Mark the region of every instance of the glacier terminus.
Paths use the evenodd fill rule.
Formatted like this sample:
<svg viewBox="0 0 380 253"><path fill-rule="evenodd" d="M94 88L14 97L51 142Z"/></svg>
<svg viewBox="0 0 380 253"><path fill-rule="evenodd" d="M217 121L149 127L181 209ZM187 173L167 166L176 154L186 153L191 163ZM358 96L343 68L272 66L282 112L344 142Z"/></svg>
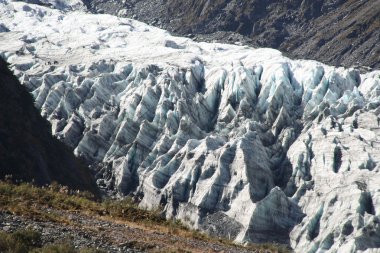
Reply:
<svg viewBox="0 0 380 253"><path fill-rule="evenodd" d="M96 173L98 185L106 192L125 196L130 194L139 198L141 206L152 209L162 207L166 217L179 219L190 227L239 242L276 242L288 244L297 252L380 252L380 70L362 73L355 69L329 66L315 61L289 59L274 49L212 43L195 42L188 38L176 37L163 30L134 20L101 14L89 14L79 2L73 1L66 5L41 6L23 2L0 0L0 56L7 60L20 81L30 91L41 114L51 122L53 134L73 149L76 155L84 158Z"/></svg>

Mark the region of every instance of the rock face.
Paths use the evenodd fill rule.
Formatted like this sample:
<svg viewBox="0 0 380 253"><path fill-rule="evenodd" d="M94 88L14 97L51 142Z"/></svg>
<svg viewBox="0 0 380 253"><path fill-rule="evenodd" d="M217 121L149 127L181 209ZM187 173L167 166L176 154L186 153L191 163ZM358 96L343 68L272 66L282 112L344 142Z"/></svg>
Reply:
<svg viewBox="0 0 380 253"><path fill-rule="evenodd" d="M52 124L53 134L73 148L76 155L85 158L97 173L98 183L104 190L117 191L120 195L135 194L141 201L141 206L151 208L162 207L167 217L176 217L192 227L242 242L276 241L289 244L298 252L376 252L380 246L379 214L380 210L379 135L380 71L361 74L357 70L331 67L314 61L291 60L281 55L280 51L211 43L198 43L186 38L173 37L165 31L131 20L108 15L92 15L79 12L64 12L30 4L5 2L0 5L1 21L9 31L0 33L0 54L10 62L15 73L33 95L36 106Z"/></svg>
<svg viewBox="0 0 380 253"><path fill-rule="evenodd" d="M47 121L41 117L39 113L33 106L33 100L30 95L8 68L6 62L0 58L0 152L0 177L1 181L6 175L12 175L12 180L21 180L29 182L33 180L36 184L43 185L48 184L54 181L70 187L74 189L84 190L99 194L93 177L86 165L73 155L71 150L51 136L51 128Z"/></svg>
<svg viewBox="0 0 380 253"><path fill-rule="evenodd" d="M166 29L181 35L191 34L201 40L217 40L230 43L237 42L256 46L276 48L295 58L315 59L329 64L346 66L363 65L375 68L380 68L380 36L380 4L378 0L285 0L252 0L248 1L230 0L139 0L123 1L83 0L89 9L96 13L108 13L137 19Z"/></svg>

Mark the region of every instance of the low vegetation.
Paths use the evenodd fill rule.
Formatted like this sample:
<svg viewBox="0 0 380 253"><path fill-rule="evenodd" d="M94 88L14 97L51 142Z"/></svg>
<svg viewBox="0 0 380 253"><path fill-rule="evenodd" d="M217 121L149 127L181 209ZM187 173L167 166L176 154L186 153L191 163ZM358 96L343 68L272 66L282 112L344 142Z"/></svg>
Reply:
<svg viewBox="0 0 380 253"><path fill-rule="evenodd" d="M0 211L6 211L14 214L33 219L35 221L50 221L65 224L72 224L65 216L47 210L57 210L80 213L95 216L104 219L124 221L146 229L193 239L218 243L238 247L228 240L213 238L199 232L189 229L177 220L173 221L164 219L161 214L161 210L146 210L139 208L132 198L128 198L121 200L108 200L100 201L95 199L92 194L85 192L72 191L55 183L46 187L38 187L28 183L15 184L7 181L0 181ZM24 230L11 233L0 232L0 252L9 253L29 252L34 253L98 253L102 252L91 249L75 249L69 241L60 242L56 244L41 245L41 234L35 231L27 230ZM253 252L290 252L287 248L281 245L271 244L250 245L248 248L252 248Z"/></svg>
<svg viewBox="0 0 380 253"><path fill-rule="evenodd" d="M141 209L136 205L130 197L122 200L114 200L96 201L91 193L85 192L71 191L66 188L61 186L56 183L46 187L38 187L28 183L22 183L17 185L7 182L0 181L0 208L6 209L18 215L31 216L35 218L49 219L57 222L61 218L52 216L40 207L71 211L82 211L86 213L125 219L134 222L145 222L151 224L167 224L168 222L161 216L159 211L149 211Z"/></svg>
<svg viewBox="0 0 380 253"><path fill-rule="evenodd" d="M41 234L38 232L31 230L18 230L17 232L11 233L0 232L0 252L5 253L27 253L25 252L34 253L106 253L103 251L89 248L85 248L78 250L68 241L64 241L59 243L44 245L43 247L42 243Z"/></svg>

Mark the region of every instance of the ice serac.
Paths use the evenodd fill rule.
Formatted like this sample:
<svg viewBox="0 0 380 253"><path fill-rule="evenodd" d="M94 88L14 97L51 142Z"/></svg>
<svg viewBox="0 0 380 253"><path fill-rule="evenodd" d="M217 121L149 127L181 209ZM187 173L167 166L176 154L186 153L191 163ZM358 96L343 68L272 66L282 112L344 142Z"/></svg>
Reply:
<svg viewBox="0 0 380 253"><path fill-rule="evenodd" d="M380 246L379 216L380 210L379 135L380 71L363 74L354 69L335 68L314 61L290 60L273 49L258 49L213 43L198 43L186 38L173 37L165 31L132 20L106 15L90 15L78 11L64 12L21 2L0 2L1 24L8 29L0 33L0 54L10 62L15 73L34 96L36 106L51 123L54 135L75 149L75 154L84 158L97 173L98 183L104 190L122 195L132 194L140 199L140 205L149 208L162 207L167 218L177 218L194 228L241 242L256 242L275 241L289 244L298 252L376 252Z"/></svg>

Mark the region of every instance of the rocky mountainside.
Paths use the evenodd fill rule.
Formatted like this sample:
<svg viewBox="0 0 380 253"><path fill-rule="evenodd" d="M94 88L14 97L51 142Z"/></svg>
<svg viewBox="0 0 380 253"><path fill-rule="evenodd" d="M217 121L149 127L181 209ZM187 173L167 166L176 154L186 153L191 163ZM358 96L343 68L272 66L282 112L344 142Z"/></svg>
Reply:
<svg viewBox="0 0 380 253"><path fill-rule="evenodd" d="M192 34L200 40L216 40L230 43L239 41L244 44L260 47L269 47L278 49L294 58L302 58L318 60L328 64L348 66L369 66L373 68L380 68L380 0L288 0L284 1L274 0L252 0L248 1L226 0L185 0L141 0L123 1L83 0L89 9L96 13L109 13L137 19L150 24L164 28L172 32L182 35Z"/></svg>
<svg viewBox="0 0 380 253"><path fill-rule="evenodd" d="M163 207L167 217L176 217L194 228L241 242L255 242L274 241L290 244L296 252L377 252L380 247L380 196L379 147L380 70L362 74L354 69L337 68L314 61L289 59L276 50L214 43L198 43L188 38L174 37L165 31L134 20L108 15L86 14L80 11L62 11L25 3L4 1L0 5L0 21L5 30L0 35L0 54L10 63L14 72L31 93L41 114L51 122L53 134L73 148L76 155L85 158L97 173L98 183L104 190L124 195L131 194L139 198L141 206L151 208Z"/></svg>
<svg viewBox="0 0 380 253"><path fill-rule="evenodd" d="M50 124L40 116L39 112L35 109L32 97L13 75L4 60L0 58L0 152L0 179L2 179L7 175L12 175L14 179L29 181L34 180L36 184L43 185L56 181L71 188L90 191L96 194L97 188L94 180L86 166L73 155L71 150L62 143L52 137Z"/></svg>

